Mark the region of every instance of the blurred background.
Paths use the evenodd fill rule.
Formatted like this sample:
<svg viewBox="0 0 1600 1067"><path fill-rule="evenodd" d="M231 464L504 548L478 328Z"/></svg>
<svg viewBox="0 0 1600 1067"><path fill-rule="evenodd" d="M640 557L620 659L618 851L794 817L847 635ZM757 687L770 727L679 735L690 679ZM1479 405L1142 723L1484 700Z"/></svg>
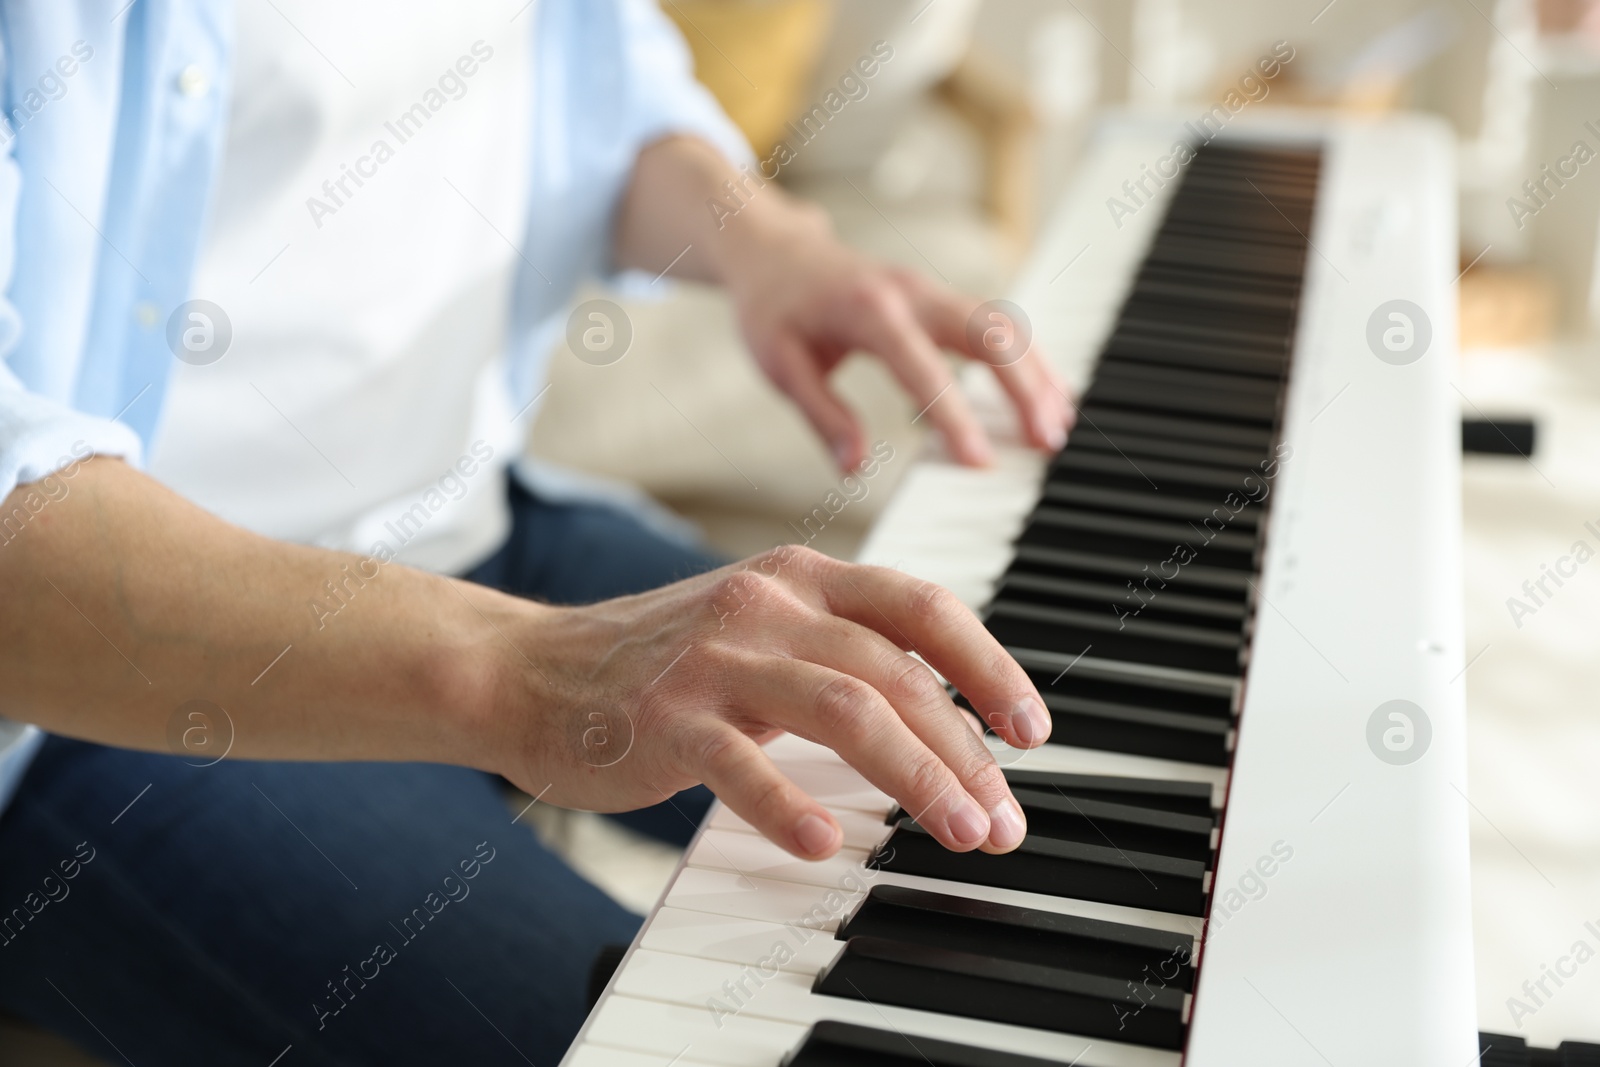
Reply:
<svg viewBox="0 0 1600 1067"><path fill-rule="evenodd" d="M1543 611L1515 626L1504 601L1600 520L1600 158L1540 203L1522 187L1581 143L1600 153L1600 0L661 0L693 49L699 78L716 94L762 155L880 40L894 52L866 88L782 169L781 183L826 207L847 243L937 276L980 299L1002 296L1103 120L1120 109L1209 108L1278 40L1296 52L1262 105L1436 112L1453 126L1459 145L1461 363L1455 377L1466 415L1532 418L1539 438L1531 458L1467 457L1464 484L1470 774L1480 1026L1551 1044L1566 1036L1600 1042L1600 963L1585 969L1548 1006L1516 1025L1505 1002L1584 933L1573 914L1600 922L1600 575L1582 570ZM701 526L717 547L740 556L796 538L791 528L837 484L824 449L744 355L727 303L716 291L685 284L646 302L619 295L636 329L627 358L603 368L554 352L552 396L533 428L528 448L542 459L638 486ZM632 907L648 910L677 858L600 820L536 807L529 818L583 870ZM920 445L914 410L877 367L857 358L841 369L841 390L862 412L870 434L910 458ZM895 463L821 534L816 547L848 558L909 463ZM88 1063L32 1032L0 1032L0 1063Z"/></svg>

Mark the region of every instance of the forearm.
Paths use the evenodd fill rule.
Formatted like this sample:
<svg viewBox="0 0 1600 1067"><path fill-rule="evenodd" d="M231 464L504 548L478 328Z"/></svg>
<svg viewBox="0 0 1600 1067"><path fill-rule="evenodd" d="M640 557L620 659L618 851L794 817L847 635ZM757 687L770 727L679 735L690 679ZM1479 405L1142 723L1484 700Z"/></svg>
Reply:
<svg viewBox="0 0 1600 1067"><path fill-rule="evenodd" d="M168 748L169 721L185 702L204 699L225 709L234 731L231 756L244 758L343 759L420 759L482 765L485 733L475 679L491 685L494 631L478 611L494 617L510 598L390 563L273 541L222 522L116 460L86 462L69 482L67 495L44 506L0 551L0 715L102 743L160 751ZM6 501L0 514L11 515L31 490L23 485ZM549 610L516 601L520 611Z"/></svg>
<svg viewBox="0 0 1600 1067"><path fill-rule="evenodd" d="M618 213L613 252L617 266L660 274L669 268L672 277L726 285L740 277L740 265L789 233L800 231L809 236L829 232L830 224L821 209L791 196L774 182L765 182L756 171L743 172L733 166L711 145L694 137L674 136L655 142L641 152Z"/></svg>

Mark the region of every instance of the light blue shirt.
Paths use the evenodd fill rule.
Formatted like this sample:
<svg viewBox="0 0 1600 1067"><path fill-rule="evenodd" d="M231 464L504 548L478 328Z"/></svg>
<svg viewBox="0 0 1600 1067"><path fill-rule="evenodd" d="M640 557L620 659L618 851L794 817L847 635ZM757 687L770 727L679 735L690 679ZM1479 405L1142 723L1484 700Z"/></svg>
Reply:
<svg viewBox="0 0 1600 1067"><path fill-rule="evenodd" d="M21 484L38 482L91 452L139 463L158 429L173 354L167 343L167 318L187 297L216 176L227 120L233 21L230 0L0 0L0 47L6 122L0 133L0 499ZM518 404L537 393L560 315L580 280L607 271L613 213L641 147L674 131L701 136L738 161L750 156L742 136L697 82L683 41L652 0L541 0L527 17L533 34L534 123L524 263L514 282L507 367ZM35 728L0 722L0 810L8 802L42 736ZM23 508L0 515L0 550L26 532L35 507L49 507L49 494L22 494Z"/></svg>

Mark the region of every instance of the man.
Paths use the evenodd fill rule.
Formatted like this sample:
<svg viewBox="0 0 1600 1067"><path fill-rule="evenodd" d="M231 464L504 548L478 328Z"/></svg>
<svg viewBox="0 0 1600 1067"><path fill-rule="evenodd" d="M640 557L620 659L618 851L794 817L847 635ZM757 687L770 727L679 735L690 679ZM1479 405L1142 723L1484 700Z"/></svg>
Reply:
<svg viewBox="0 0 1600 1067"><path fill-rule="evenodd" d="M832 366L857 347L882 357L964 462L983 463L988 447L940 358L940 346L963 352L970 301L849 252L817 213L768 186L723 228L706 208L748 150L691 76L681 41L649 0L536 0L462 14L449 3L375 6L152 0L48 4L2 3L9 155L0 176L6 303L0 309L0 679L0 712L7 724L0 753L0 1006L116 1061L178 1063L554 1062L583 1020L585 978L600 946L629 939L638 922L544 850L501 804L495 774L548 803L612 812L653 807L654 831L684 840L705 805L689 788L703 782L762 833L802 858L832 855L842 836L830 814L777 772L758 744L785 729L833 747L955 850L1015 848L1025 824L996 766L913 649L965 691L988 723L1014 746L1041 744L1050 726L1037 692L971 614L934 586L789 547L728 567L641 517L511 465L569 294L585 274L634 270L724 284L754 356L848 468L864 458L859 425L826 384ZM1035 445L1059 446L1069 404L1034 353L997 371Z"/></svg>

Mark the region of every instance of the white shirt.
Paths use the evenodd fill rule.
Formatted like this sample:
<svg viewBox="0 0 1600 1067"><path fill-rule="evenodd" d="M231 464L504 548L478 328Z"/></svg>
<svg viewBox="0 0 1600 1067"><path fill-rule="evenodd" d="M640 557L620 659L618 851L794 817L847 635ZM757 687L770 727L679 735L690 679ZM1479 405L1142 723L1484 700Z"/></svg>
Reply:
<svg viewBox="0 0 1600 1067"><path fill-rule="evenodd" d="M508 533L504 468L521 450L502 365L517 237L525 231L533 79L526 12L509 24L514 5L465 6L442 0L382 6L280 0L274 5L239 4L233 100L212 225L200 257L193 294L219 305L232 324L232 343L216 363L175 366L164 424L153 445L150 472L220 517L271 537L367 554L380 540L405 563L459 573L489 555Z"/></svg>

